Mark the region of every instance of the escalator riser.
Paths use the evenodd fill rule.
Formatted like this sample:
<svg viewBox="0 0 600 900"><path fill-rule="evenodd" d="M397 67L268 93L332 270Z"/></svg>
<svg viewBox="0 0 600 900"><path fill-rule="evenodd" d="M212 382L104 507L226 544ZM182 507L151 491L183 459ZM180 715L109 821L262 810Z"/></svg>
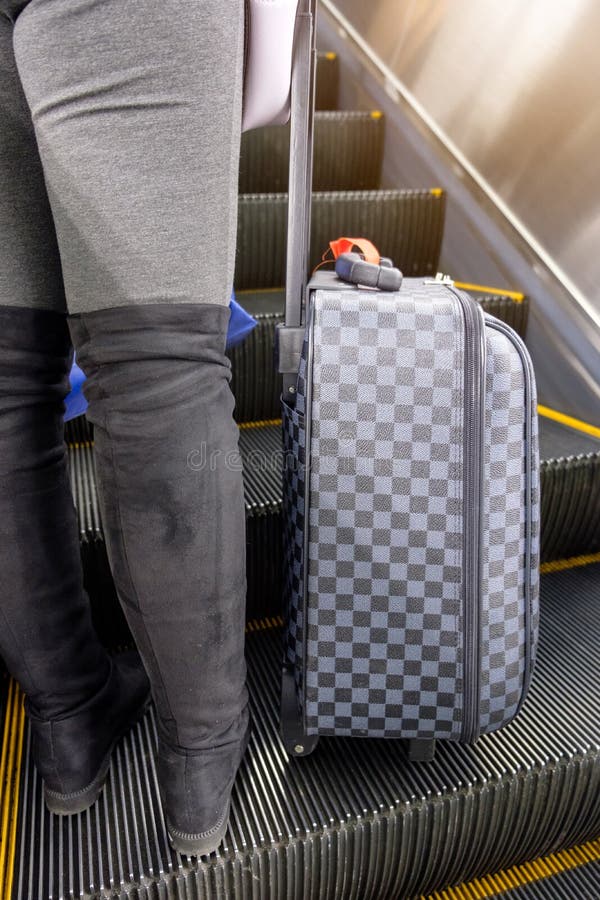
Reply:
<svg viewBox="0 0 600 900"><path fill-rule="evenodd" d="M281 414L280 401L283 380L275 371L273 360L273 349L277 324L283 322L285 298L284 290L241 292L236 299L257 319L258 324L243 343L233 348L228 354L232 362L232 390L236 399L235 417L238 422L249 422L279 418ZM524 337L527 320L527 300L517 304L510 298L499 296L474 295L486 312L506 322Z"/></svg>
<svg viewBox="0 0 600 900"><path fill-rule="evenodd" d="M318 192L313 195L311 226L310 269L318 265L331 240L343 235L368 235L382 255L390 257L406 276L432 276L437 272L443 232L445 209L445 194L437 191L378 191ZM285 282L287 215L287 194L246 194L239 197L239 206L236 269L234 283L236 290L262 289L282 286Z"/></svg>
<svg viewBox="0 0 600 900"><path fill-rule="evenodd" d="M313 191L340 191L377 189L380 185L385 133L385 123L382 115L365 112L334 111L317 113L315 119ZM241 194L288 192L290 126L271 126L245 132L241 144L239 190Z"/></svg>

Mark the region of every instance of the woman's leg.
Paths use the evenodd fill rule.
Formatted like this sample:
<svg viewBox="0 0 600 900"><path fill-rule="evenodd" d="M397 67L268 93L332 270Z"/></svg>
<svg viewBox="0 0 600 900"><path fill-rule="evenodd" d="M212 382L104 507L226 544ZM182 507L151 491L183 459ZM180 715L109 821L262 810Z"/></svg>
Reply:
<svg viewBox="0 0 600 900"><path fill-rule="evenodd" d="M129 685L123 684L123 660L114 666L93 630L88 600L83 589L78 530L69 481L63 431L63 401L69 389L68 378L72 354L56 238L29 111L20 85L12 49L12 22L0 14L0 296L0 653L26 693L26 706L32 726L34 757L44 779L48 803L54 811L73 812L94 801L105 777L111 745L147 697L147 682L139 664L137 673L126 666Z"/></svg>
<svg viewBox="0 0 600 900"><path fill-rule="evenodd" d="M32 0L15 24L15 48L19 71L32 114L60 246L73 342L88 379L89 418L94 422L99 495L110 561L117 589L150 677L159 717L159 775L174 845L186 852L206 852L217 845L225 829L230 791L248 730L243 650L245 609L245 532L243 491L228 361L224 354L235 250L243 52L243 0L135 0Z"/></svg>

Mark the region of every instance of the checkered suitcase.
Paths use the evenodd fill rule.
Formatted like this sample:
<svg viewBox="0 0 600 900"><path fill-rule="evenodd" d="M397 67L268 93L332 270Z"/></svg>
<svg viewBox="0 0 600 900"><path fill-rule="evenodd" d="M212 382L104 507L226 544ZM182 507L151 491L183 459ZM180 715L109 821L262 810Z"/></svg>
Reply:
<svg viewBox="0 0 600 900"><path fill-rule="evenodd" d="M411 759L431 759L436 738L469 742L508 723L519 711L531 681L538 631L538 544L539 496L535 382L528 353L515 331L491 317L447 279L405 279L399 292L387 293L348 286L331 273L320 273L304 288L301 265L294 268L293 252L307 228L310 176L310 145L307 159L291 161L291 184L305 203L298 218L291 199L286 322L278 334L279 369L283 374L284 497L286 633L282 685L282 735L288 752L302 756L312 750L319 735L407 738ZM312 81L309 67L292 97L292 124L310 104ZM304 122L291 146L302 151Z"/></svg>

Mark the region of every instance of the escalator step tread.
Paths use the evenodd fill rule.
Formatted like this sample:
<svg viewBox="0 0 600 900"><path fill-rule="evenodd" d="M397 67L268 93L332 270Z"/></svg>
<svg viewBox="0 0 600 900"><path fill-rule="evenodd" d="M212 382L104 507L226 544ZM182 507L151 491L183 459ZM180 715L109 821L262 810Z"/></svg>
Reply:
<svg viewBox="0 0 600 900"><path fill-rule="evenodd" d="M600 896L600 862L596 861L557 874L547 878L511 889L495 896L509 900L597 900Z"/></svg>
<svg viewBox="0 0 600 900"><path fill-rule="evenodd" d="M599 438L541 415L539 419L540 443L540 453L543 458L561 458L572 457L587 454L600 453L600 438Z"/></svg>
<svg viewBox="0 0 600 900"><path fill-rule="evenodd" d="M152 712L118 745L106 789L92 811L72 817L52 817L43 808L41 785L32 765L28 733L24 757L14 898L73 896L246 898L398 898L425 894L592 839L600 830L600 671L596 663L600 615L600 565L543 576L541 645L531 692L519 718L500 732L484 736L472 747L442 742L432 764L409 763L404 742L351 739L322 739L312 757L288 760L277 733L278 687L281 635L277 629L250 632L247 645L253 728L250 745L236 782L230 826L222 849L207 860L191 861L173 854L168 845L154 769L155 726ZM161 882L161 892L149 893L150 884Z"/></svg>

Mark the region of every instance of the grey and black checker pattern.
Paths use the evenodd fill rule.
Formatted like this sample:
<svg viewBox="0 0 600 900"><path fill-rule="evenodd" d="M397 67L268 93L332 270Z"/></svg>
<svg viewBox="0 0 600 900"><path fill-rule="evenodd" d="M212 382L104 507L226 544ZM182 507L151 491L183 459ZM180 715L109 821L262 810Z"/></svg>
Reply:
<svg viewBox="0 0 600 900"><path fill-rule="evenodd" d="M525 542L526 538L525 469L525 418L527 414L523 365L520 356L507 336L491 327L486 327L487 353L484 482L486 487L483 506L484 526L482 588L480 730L484 733L499 728L514 716L520 702L524 684L526 642L525 625Z"/></svg>
<svg viewBox="0 0 600 900"><path fill-rule="evenodd" d="M531 632L530 636L531 668L535 665L539 636L539 621L540 611L539 607L540 577L539 571L540 561L540 534L541 512L540 477L539 425L537 411L537 393L532 364L529 359L530 368L532 375L532 419L531 440L532 472L530 498L531 502L530 514L531 528L530 568L529 577L530 581L531 613ZM525 691L529 690L529 683L525 683Z"/></svg>
<svg viewBox="0 0 600 900"><path fill-rule="evenodd" d="M282 400L282 420L284 457L283 472L283 526L284 548L284 607L286 611L286 657L295 668L300 701L302 699L303 619L303 563L305 472L305 432L303 415Z"/></svg>
<svg viewBox="0 0 600 900"><path fill-rule="evenodd" d="M383 736L460 738L463 709L463 626L461 605L463 537L463 321L459 302L448 290L415 287L398 295L317 291L313 303L314 358L309 376L312 394L306 413L311 420L308 528L308 559L305 714L308 733Z"/></svg>

